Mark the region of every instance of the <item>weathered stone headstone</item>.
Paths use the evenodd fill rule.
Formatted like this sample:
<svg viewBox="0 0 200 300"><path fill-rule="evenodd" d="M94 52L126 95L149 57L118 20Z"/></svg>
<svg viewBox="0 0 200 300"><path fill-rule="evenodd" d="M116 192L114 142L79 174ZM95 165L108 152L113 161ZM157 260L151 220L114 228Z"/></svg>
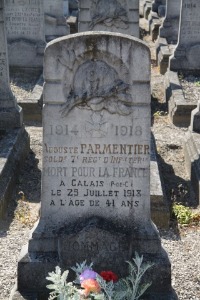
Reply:
<svg viewBox="0 0 200 300"><path fill-rule="evenodd" d="M31 68L42 68L43 60L43 53L45 44L44 25L44 15L43 0L5 0L5 11L6 25L8 44L9 62L10 66L14 67Z"/></svg>
<svg viewBox="0 0 200 300"><path fill-rule="evenodd" d="M162 248L158 233L150 218L150 119L150 52L146 45L139 40L126 35L104 32L88 32L58 39L49 43L45 51L44 70L45 85L44 92L43 124L44 128L41 217L38 226L33 233L28 249L19 263L18 272L18 289L21 291L30 289L36 293L43 293L45 284L45 276L58 263L64 270L83 260L93 261L95 270L111 269L123 277L127 272L124 261L131 259L136 251L155 264L148 276L154 282L148 292L151 298L160 299L161 294L165 293L165 299L171 299L170 264L167 256Z"/></svg>
<svg viewBox="0 0 200 300"><path fill-rule="evenodd" d="M180 16L181 0L175 0L177 1L171 0L167 0L166 7L166 14L161 27L160 28L159 36L166 39L169 45L170 44L176 44L178 39L179 21Z"/></svg>
<svg viewBox="0 0 200 300"><path fill-rule="evenodd" d="M7 48L7 43L5 26L4 19L4 0L0 0L0 129L6 129L18 127L21 127L22 123L22 110L17 104L16 100L13 95L10 88L9 75L8 57Z"/></svg>
<svg viewBox="0 0 200 300"><path fill-rule="evenodd" d="M66 23L66 19L65 14L68 15L68 6L63 4L68 4L68 0L67 2L62 0L44 0L44 4L45 22L45 33L46 41L49 41L58 37L63 36L69 34L70 28L69 30L69 26ZM67 12L66 10L67 7Z"/></svg>
<svg viewBox="0 0 200 300"><path fill-rule="evenodd" d="M90 0L79 0L79 21L78 30L79 32L90 31L106 31L117 32L131 35L139 38L139 0L128 1L130 0Z"/></svg>
<svg viewBox="0 0 200 300"><path fill-rule="evenodd" d="M200 54L199 56L200 48L200 2L197 0L182 0L181 9L179 36L178 43L173 55L170 59L170 70L175 71L177 70L182 71L190 71L194 72L199 73L200 69Z"/></svg>

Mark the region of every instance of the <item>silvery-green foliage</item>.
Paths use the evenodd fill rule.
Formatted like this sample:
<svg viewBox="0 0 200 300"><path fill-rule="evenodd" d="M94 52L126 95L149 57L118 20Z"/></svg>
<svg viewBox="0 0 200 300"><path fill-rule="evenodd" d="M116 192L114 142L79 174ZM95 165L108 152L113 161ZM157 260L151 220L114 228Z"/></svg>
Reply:
<svg viewBox="0 0 200 300"><path fill-rule="evenodd" d="M47 288L54 291L50 292L50 295L49 299L51 300L55 299L60 300L70 300L68 299L78 300L80 299L80 295L78 289L74 286L72 282L67 282L67 279L69 272L68 270L63 272L62 276L60 267L57 266L55 270L55 272L50 272L49 275L46 279L52 282L52 284L47 285Z"/></svg>
<svg viewBox="0 0 200 300"><path fill-rule="evenodd" d="M113 300L114 290L114 285L113 281L111 281L107 283L101 276L97 276L96 281L97 279L97 281L101 287L101 290L102 288L104 292L106 297L105 299L111 300L112 298Z"/></svg>
<svg viewBox="0 0 200 300"><path fill-rule="evenodd" d="M132 259L134 263L134 265L132 262L128 261L127 262L129 265L129 276L124 279L123 280L126 285L127 291L127 293L125 299L130 300L138 300L145 292L151 285L151 283L146 283L142 285L141 284L141 280L143 276L148 269L154 265L150 263L144 264L142 264L143 260L143 256L139 257L138 253L136 251L135 253L135 258Z"/></svg>
<svg viewBox="0 0 200 300"><path fill-rule="evenodd" d="M81 263L80 264L76 263L76 266L70 268L76 273L76 278L74 282L74 283L79 284L80 284L79 276L86 270L88 270L86 269L92 270L93 263L92 263L89 265L87 265L87 261L86 260Z"/></svg>
<svg viewBox="0 0 200 300"><path fill-rule="evenodd" d="M151 283L148 283L141 285L141 280L146 271L153 265L149 263L144 265L143 261L143 256L139 257L138 253L136 252L135 254L135 258L133 258L133 263L129 261L127 262L129 266L129 276L124 279L120 279L115 285L112 281L107 283L102 277L98 276L97 275L97 280L105 294L105 300L138 300L144 294L146 290L150 287Z"/></svg>

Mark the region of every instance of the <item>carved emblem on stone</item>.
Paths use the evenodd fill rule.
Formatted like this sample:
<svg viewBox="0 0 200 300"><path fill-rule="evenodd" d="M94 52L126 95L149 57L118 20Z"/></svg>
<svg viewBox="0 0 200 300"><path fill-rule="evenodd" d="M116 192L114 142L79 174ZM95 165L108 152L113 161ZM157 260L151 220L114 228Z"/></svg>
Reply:
<svg viewBox="0 0 200 300"><path fill-rule="evenodd" d="M89 133L91 137L96 137L101 138L106 136L107 134L107 126L106 128L107 123L104 119L103 112L93 112L90 117L90 118L89 122L88 120L85 126L85 131Z"/></svg>
<svg viewBox="0 0 200 300"><path fill-rule="evenodd" d="M128 19L127 12L123 6L116 0L92 0L91 11L91 19L92 19L89 26L91 30L93 29L95 25L100 24L102 24L109 27L114 26L117 28L126 29L129 27L128 23Z"/></svg>
<svg viewBox="0 0 200 300"><path fill-rule="evenodd" d="M119 75L117 74L116 70L103 61L99 60L93 61L89 60L79 66L70 85L71 87L69 91L69 83L66 89L64 83L64 94L67 102L63 106L61 112L62 112L62 116L66 116L71 109L76 106L89 108L95 111L102 111L100 110L105 109L113 114L117 113L123 115L129 115L133 110L133 104L132 97L130 93L130 85L122 80L121 80Z"/></svg>

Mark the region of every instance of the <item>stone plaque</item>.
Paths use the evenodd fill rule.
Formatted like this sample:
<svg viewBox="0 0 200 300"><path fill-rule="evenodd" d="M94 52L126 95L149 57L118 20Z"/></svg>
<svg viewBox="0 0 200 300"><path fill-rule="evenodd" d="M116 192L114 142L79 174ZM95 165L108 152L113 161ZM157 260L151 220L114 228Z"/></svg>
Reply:
<svg viewBox="0 0 200 300"><path fill-rule="evenodd" d="M166 15L163 22L162 26L160 27L159 36L165 38L166 38L168 43L171 44L171 43L176 44L178 39L179 21L180 17L181 1L182 0L175 0L177 1L171 0L167 0L166 7Z"/></svg>
<svg viewBox="0 0 200 300"><path fill-rule="evenodd" d="M43 1L39 0L6 0L5 10L6 22L6 26L8 38L10 40L18 38L23 38L36 41L36 40L40 40L44 41L44 18Z"/></svg>
<svg viewBox="0 0 200 300"><path fill-rule="evenodd" d="M88 31L107 31L118 32L132 35L139 38L139 0L108 0L79 0L79 32Z"/></svg>
<svg viewBox="0 0 200 300"><path fill-rule="evenodd" d="M200 69L200 58L199 54L200 48L200 2L197 0L182 0L181 9L181 14L178 43L173 56L170 62L170 69L173 70L193 71L198 73Z"/></svg>
<svg viewBox="0 0 200 300"><path fill-rule="evenodd" d="M43 59L43 53L45 44L44 25L44 15L43 0L5 0L5 13L6 25L8 44L8 50L9 62L10 66L18 68L40 68L41 70Z"/></svg>
<svg viewBox="0 0 200 300"><path fill-rule="evenodd" d="M0 129L7 129L17 127L21 127L22 123L22 109L17 105L16 100L13 95L10 88L9 77L8 57L7 48L7 43L5 26L4 21L4 0L0 0Z"/></svg>
<svg viewBox="0 0 200 300"><path fill-rule="evenodd" d="M116 272L120 276L124 276L127 272L125 261L131 259L136 251L144 255L145 259L155 262L154 268L149 276L153 282L152 289L148 291L150 295L162 293L170 294L170 264L166 254L161 247L159 236L150 218L150 118L150 52L146 45L139 40L130 36L115 33L101 32L90 32L61 38L50 42L45 50L44 69L44 97L43 120L44 135L43 144L42 195L41 208L41 218L29 241L28 254L19 262L18 275L18 285L21 290L31 286L40 292L45 288L42 284L45 271L57 263L65 270L78 262L85 260L93 262L95 270L110 269ZM34 277L36 266L39 270L40 280ZM27 278L27 270L31 276Z"/></svg>

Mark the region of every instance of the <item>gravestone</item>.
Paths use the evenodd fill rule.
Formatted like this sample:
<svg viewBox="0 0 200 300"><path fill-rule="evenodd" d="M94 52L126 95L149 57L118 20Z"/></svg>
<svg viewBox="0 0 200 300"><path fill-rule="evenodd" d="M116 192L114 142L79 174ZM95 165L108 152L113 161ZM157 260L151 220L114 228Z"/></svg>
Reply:
<svg viewBox="0 0 200 300"><path fill-rule="evenodd" d="M166 7L166 14L162 25L160 28L159 36L167 39L168 44L176 44L178 39L179 20L180 16L180 12L181 0L175 0L177 1L171 0L167 0Z"/></svg>
<svg viewBox="0 0 200 300"><path fill-rule="evenodd" d="M78 10L78 2L80 1L76 0L68 0L69 2L69 6L70 12Z"/></svg>
<svg viewBox="0 0 200 300"><path fill-rule="evenodd" d="M6 25L8 44L9 62L10 66L18 68L26 68L41 69L43 62L43 54L45 45L44 24L44 9L42 0L5 0L5 11Z"/></svg>
<svg viewBox="0 0 200 300"><path fill-rule="evenodd" d="M4 18L4 0L0 0L0 130L4 130L12 128L21 127L22 125L22 109L17 104L16 100L13 95L10 88L9 69L8 62L7 43L5 27Z"/></svg>
<svg viewBox="0 0 200 300"><path fill-rule="evenodd" d="M152 11L153 11L158 13L158 9L160 5L166 5L166 0L153 0L152 5Z"/></svg>
<svg viewBox="0 0 200 300"><path fill-rule="evenodd" d="M49 41L58 37L63 36L69 34L70 29L69 28L69 27L66 23L66 19L65 15L68 15L68 0L67 2L62 0L44 0L44 4L45 22L45 33L46 41Z"/></svg>
<svg viewBox="0 0 200 300"><path fill-rule="evenodd" d="M120 276L124 276L127 272L125 261L131 259L136 251L155 264L147 277L154 282L148 292L150 299L161 299L161 294L165 294L165 299L171 299L170 266L167 254L162 247L158 233L150 218L150 128L151 124L150 101L150 52L146 45L138 39L125 35L107 32L90 32L57 39L48 44L45 52L44 69L44 95L43 124L44 128L42 186L41 218L30 239L28 247L24 248L18 267L18 290L22 292L30 290L40 294L41 299L46 299L44 295L45 278L48 272L59 264L64 270L84 260L94 263L95 270L111 269Z"/></svg>
<svg viewBox="0 0 200 300"><path fill-rule="evenodd" d="M200 57L199 53L200 49L200 2L197 0L182 0L181 5L181 14L180 21L179 36L178 43L173 55L170 59L170 70L175 71L180 70L178 71L188 72L192 71L194 73L199 73L200 69Z"/></svg>
<svg viewBox="0 0 200 300"><path fill-rule="evenodd" d="M90 0L79 0L79 19L78 30L79 32L90 31L106 31L117 32L131 35L139 38L139 1L137 0L129 1L131 0Z"/></svg>
<svg viewBox="0 0 200 300"><path fill-rule="evenodd" d="M161 74L165 74L168 68L170 55L171 56L172 55L176 46L178 40L179 20L180 18L181 0L173 1L175 0L167 0L166 15L163 21L163 23L159 30L159 34L158 38L156 42L156 50L157 62L160 67L160 72Z"/></svg>

